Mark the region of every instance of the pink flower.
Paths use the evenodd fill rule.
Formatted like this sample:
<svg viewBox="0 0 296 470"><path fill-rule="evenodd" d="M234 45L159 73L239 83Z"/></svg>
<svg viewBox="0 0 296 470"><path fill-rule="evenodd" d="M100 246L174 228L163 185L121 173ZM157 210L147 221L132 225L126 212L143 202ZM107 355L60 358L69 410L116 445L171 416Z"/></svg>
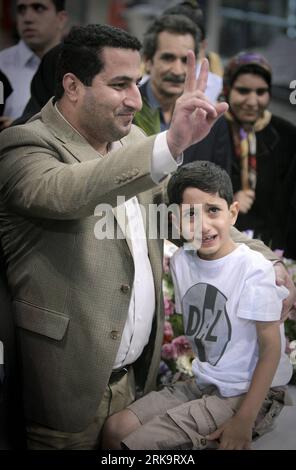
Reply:
<svg viewBox="0 0 296 470"><path fill-rule="evenodd" d="M178 355L177 353L177 349L174 343L167 343L162 345L162 349L161 356L164 360L169 360L173 359L173 360L177 359Z"/></svg>
<svg viewBox="0 0 296 470"><path fill-rule="evenodd" d="M291 353L292 349L290 347L290 341L288 337L285 337L286 340L285 353L289 355Z"/></svg>
<svg viewBox="0 0 296 470"><path fill-rule="evenodd" d="M179 336L173 339L172 343L175 347L177 352L177 357L178 357L185 354L192 355L192 351L191 346L187 338L183 335L181 336Z"/></svg>
<svg viewBox="0 0 296 470"><path fill-rule="evenodd" d="M165 316L172 316L170 315L174 314L175 309L175 305L174 304L171 300L166 297L164 297L164 304Z"/></svg>
<svg viewBox="0 0 296 470"><path fill-rule="evenodd" d="M168 256L164 256L163 259L163 270L165 274L166 272L166 274L170 272L170 258Z"/></svg>
<svg viewBox="0 0 296 470"><path fill-rule="evenodd" d="M170 343L173 338L174 334L171 323L169 321L165 321L164 324L164 343Z"/></svg>

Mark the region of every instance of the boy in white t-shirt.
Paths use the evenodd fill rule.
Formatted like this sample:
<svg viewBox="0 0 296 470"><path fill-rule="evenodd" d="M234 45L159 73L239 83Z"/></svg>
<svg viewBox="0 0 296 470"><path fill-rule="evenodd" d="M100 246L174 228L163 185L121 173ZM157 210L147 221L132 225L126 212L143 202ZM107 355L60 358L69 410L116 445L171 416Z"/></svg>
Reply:
<svg viewBox="0 0 296 470"><path fill-rule="evenodd" d="M187 243L175 253L171 261L171 269L175 287L176 311L182 312L185 333L191 343L196 356L191 367L195 378L169 386L158 392L152 392L110 418L106 426L107 442L113 442L114 448L145 449L199 449L218 447L224 449L249 449L253 438L267 431L283 406L286 385L290 379L292 371L288 358L285 354L285 340L283 326L279 323L283 299L289 294L286 288L276 286L273 265L259 253L251 250L246 246L235 244L230 236L230 228L235 223L238 212L238 203L234 202L231 181L226 172L211 162L196 161L180 168L172 177L168 186L169 203L181 206L181 232L191 244ZM187 248L198 247L194 251Z"/></svg>

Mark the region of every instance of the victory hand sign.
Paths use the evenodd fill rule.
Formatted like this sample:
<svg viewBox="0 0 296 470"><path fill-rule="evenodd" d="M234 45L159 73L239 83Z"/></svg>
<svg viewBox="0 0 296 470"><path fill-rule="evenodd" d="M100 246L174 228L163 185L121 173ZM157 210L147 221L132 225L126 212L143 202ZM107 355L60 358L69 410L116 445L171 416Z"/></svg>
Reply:
<svg viewBox="0 0 296 470"><path fill-rule="evenodd" d="M167 140L170 151L174 157L179 156L186 148L203 139L209 132L211 128L216 121L228 108L227 103L219 103L215 104L211 103L209 99L205 97L204 92L206 88L208 75L208 63L207 59L203 59L199 76L196 80L196 61L193 51L188 51L187 58L187 72L183 94L177 99L170 127L167 134Z"/></svg>

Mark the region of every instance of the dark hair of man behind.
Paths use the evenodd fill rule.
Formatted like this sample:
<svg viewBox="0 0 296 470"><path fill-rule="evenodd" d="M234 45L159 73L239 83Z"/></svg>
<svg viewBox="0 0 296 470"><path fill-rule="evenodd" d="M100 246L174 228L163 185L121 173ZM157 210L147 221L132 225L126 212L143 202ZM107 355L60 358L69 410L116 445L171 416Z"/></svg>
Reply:
<svg viewBox="0 0 296 470"><path fill-rule="evenodd" d="M66 0L52 0L52 3L55 5L56 11L62 11L66 9Z"/></svg>
<svg viewBox="0 0 296 470"><path fill-rule="evenodd" d="M182 3L169 7L162 12L162 15L183 15L189 18L193 21L200 31L200 35L201 35L200 39L202 42L205 38L206 33L205 29L205 25L204 16L202 10L197 2L188 2L184 1ZM192 4L195 3L195 5Z"/></svg>
<svg viewBox="0 0 296 470"><path fill-rule="evenodd" d="M158 44L158 35L162 32L168 32L173 34L177 34L181 35L190 34L193 36L195 43L195 54L197 57L200 37L199 36L199 32L195 24L187 17L183 15L177 15L174 14L170 15L164 15L157 18L150 25L146 31L144 35L143 42L143 55L146 60L152 60L157 50Z"/></svg>
<svg viewBox="0 0 296 470"><path fill-rule="evenodd" d="M226 200L228 207L230 206L233 201L233 190L231 180L225 170L211 162L207 161L194 161L179 168L172 176L168 184L167 190L169 202L169 204L181 204L183 200L183 194L186 188L191 187L196 188L202 191L213 194L218 194L221 198Z"/></svg>
<svg viewBox="0 0 296 470"><path fill-rule="evenodd" d="M55 94L56 99L60 99L63 95L64 91L62 83L65 73L73 73L85 86L91 86L94 77L103 70L104 66L101 56L102 49L106 47L136 50L140 52L141 44L139 40L125 31L118 28L107 25L89 25L85 26L76 26L72 27L69 33L64 39L60 55L57 66L57 80Z"/></svg>

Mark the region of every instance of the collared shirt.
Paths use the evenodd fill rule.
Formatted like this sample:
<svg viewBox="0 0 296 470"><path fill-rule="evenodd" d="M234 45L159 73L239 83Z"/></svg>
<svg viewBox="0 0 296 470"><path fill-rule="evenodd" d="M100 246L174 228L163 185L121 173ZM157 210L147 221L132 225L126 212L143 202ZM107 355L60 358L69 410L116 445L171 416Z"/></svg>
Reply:
<svg viewBox="0 0 296 470"><path fill-rule="evenodd" d="M122 334L121 341L113 367L115 369L134 363L141 354L149 339L155 308L155 291L153 275L148 253L147 239L143 219L137 197L133 197L123 204L124 208L117 206L116 211L124 209L127 222L127 226L128 234L124 233L129 239L129 246L133 257L134 265L134 280L126 323ZM167 145L166 132L162 132L156 136L154 144L151 165L151 177L154 182L158 183L170 173L176 171L178 165L182 164L182 155L176 161L172 156ZM64 117L55 103L55 108L60 115L79 135L81 135ZM121 147L121 142L114 142L111 146L111 151Z"/></svg>
<svg viewBox="0 0 296 470"><path fill-rule="evenodd" d="M222 91L223 81L222 77L209 71L208 74L207 87L206 85L205 95L211 100L214 104L217 100ZM198 77L200 71L201 65L200 61L197 65L196 70L196 76Z"/></svg>
<svg viewBox="0 0 296 470"><path fill-rule="evenodd" d="M133 197L124 203L126 214L131 248L134 264L134 280L127 320L123 332L120 345L113 368L116 369L132 363L140 356L149 339L155 308L155 291L153 275L148 253L147 241L146 236L143 219L137 197ZM166 131L157 135L154 145L151 166L151 177L154 182L159 182L171 172L176 171L177 167L182 163L182 156L176 161L172 158L167 144Z"/></svg>
<svg viewBox="0 0 296 470"><path fill-rule="evenodd" d="M147 99L149 104L151 108L156 109L158 109L160 118L160 130L163 131L167 130L169 128L169 124L164 121L164 118L161 106L159 102L155 96L153 92L150 79L149 78L146 85L146 89Z"/></svg>
<svg viewBox="0 0 296 470"><path fill-rule="evenodd" d="M222 78L216 75L209 72L208 78L207 87L205 94L212 102L216 102L218 97L221 92L222 88ZM151 80L149 79L146 84L146 94L148 102L151 108L159 110L160 123L160 127L161 131L167 130L171 124L165 122L161 106L154 94L152 88L151 84ZM197 76L200 70L200 66L198 63L197 68Z"/></svg>
<svg viewBox="0 0 296 470"><path fill-rule="evenodd" d="M126 214L134 265L134 281L127 320L124 328L120 345L113 368L116 369L128 364L133 363L141 354L149 339L155 308L155 290L152 270L148 254L147 242L143 219L137 197L133 197L124 203ZM172 157L169 151L166 140L166 132L157 135L154 146L151 167L151 177L154 182L158 182L171 172L176 170L181 161L177 163Z"/></svg>
<svg viewBox="0 0 296 470"><path fill-rule="evenodd" d="M170 127L170 123L165 122L161 106L158 100L155 96L153 92L151 84L151 80L148 78L146 86L147 99L150 107L154 109L158 109L159 112L160 128L161 131L165 131Z"/></svg>
<svg viewBox="0 0 296 470"><path fill-rule="evenodd" d="M17 44L0 52L0 69L7 77L12 87L13 91L6 101L4 109L4 115L15 119L21 116L27 103L30 98L30 87L31 81L38 68L41 59L27 46L23 40L20 40Z"/></svg>

